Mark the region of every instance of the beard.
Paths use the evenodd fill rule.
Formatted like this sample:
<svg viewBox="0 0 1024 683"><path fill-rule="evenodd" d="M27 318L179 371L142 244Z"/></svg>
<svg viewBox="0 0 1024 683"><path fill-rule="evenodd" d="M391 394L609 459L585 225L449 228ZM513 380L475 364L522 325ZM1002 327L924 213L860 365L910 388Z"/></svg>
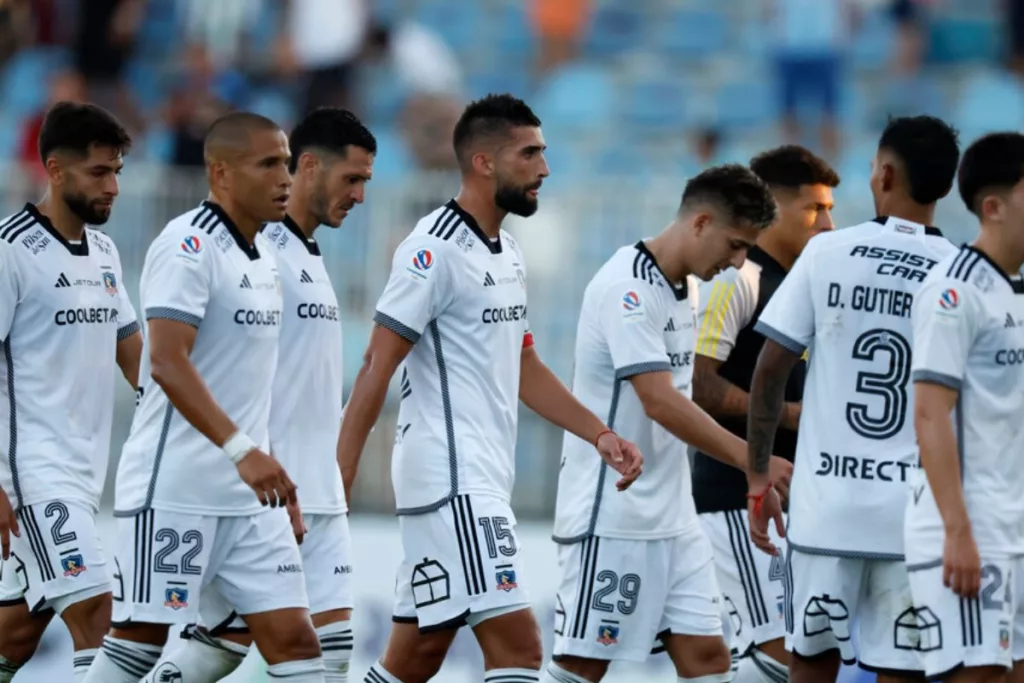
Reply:
<svg viewBox="0 0 1024 683"><path fill-rule="evenodd" d="M111 212L110 209L101 209L95 208L85 195L80 194L78 195L67 195L62 198L73 214L87 224L92 225L103 225L109 220Z"/></svg>
<svg viewBox="0 0 1024 683"><path fill-rule="evenodd" d="M339 228L342 223L333 221L330 216L330 203L327 196L325 183L322 180L314 187L309 200L309 208L311 213L319 225L324 225L334 228Z"/></svg>
<svg viewBox="0 0 1024 683"><path fill-rule="evenodd" d="M534 214L538 208L538 201L528 196L527 192L540 186L538 182L524 187L517 187L505 184L499 184L495 196L495 203L501 209L509 213L522 217L528 217Z"/></svg>

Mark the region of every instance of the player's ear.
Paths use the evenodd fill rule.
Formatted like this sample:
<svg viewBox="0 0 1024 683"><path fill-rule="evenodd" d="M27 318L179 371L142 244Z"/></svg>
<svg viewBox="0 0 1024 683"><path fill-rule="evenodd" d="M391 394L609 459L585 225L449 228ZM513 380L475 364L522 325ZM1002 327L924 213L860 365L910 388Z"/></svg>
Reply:
<svg viewBox="0 0 1024 683"><path fill-rule="evenodd" d="M993 194L988 194L982 200L980 210L982 220L986 219L999 221L1003 219L1005 203L1000 196Z"/></svg>
<svg viewBox="0 0 1024 683"><path fill-rule="evenodd" d="M881 183L881 190L888 192L892 190L895 183L895 178L896 174L895 169L891 163L885 162L882 164Z"/></svg>
<svg viewBox="0 0 1024 683"><path fill-rule="evenodd" d="M311 173L315 171L320 164L320 159L315 154L308 152L303 152L299 158L297 166L300 172L307 173Z"/></svg>
<svg viewBox="0 0 1024 683"><path fill-rule="evenodd" d="M472 164L475 171L484 177L491 178L494 173L494 161L492 156L483 152L478 152L472 155Z"/></svg>
<svg viewBox="0 0 1024 683"><path fill-rule="evenodd" d="M49 156L44 163L44 167L47 173L49 180L56 185L61 185L63 178L63 170L59 160L54 156Z"/></svg>

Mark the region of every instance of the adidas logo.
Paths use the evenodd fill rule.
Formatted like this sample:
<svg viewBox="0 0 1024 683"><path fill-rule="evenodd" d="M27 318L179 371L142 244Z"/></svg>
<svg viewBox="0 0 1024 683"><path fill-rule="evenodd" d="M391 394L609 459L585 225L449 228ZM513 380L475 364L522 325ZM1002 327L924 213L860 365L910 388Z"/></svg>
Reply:
<svg viewBox="0 0 1024 683"><path fill-rule="evenodd" d="M252 289L252 286L248 277L247 274L243 276L240 286L241 288Z"/></svg>
<svg viewBox="0 0 1024 683"><path fill-rule="evenodd" d="M674 318L670 318L667 324L664 329L665 332L673 332L677 331L677 329Z"/></svg>
<svg viewBox="0 0 1024 683"><path fill-rule="evenodd" d="M71 285L70 281L68 280L63 272L61 272L55 284L55 287L58 288L70 287Z"/></svg>
<svg viewBox="0 0 1024 683"><path fill-rule="evenodd" d="M300 282L305 283L313 283L314 281L308 273L303 269L300 274Z"/></svg>
<svg viewBox="0 0 1024 683"><path fill-rule="evenodd" d="M489 286L493 286L496 284L493 278L489 272L486 272L483 285L486 287Z"/></svg>
<svg viewBox="0 0 1024 683"><path fill-rule="evenodd" d="M1015 321L1011 314L1007 312L1004 327L1007 328L1014 328L1017 326Z"/></svg>

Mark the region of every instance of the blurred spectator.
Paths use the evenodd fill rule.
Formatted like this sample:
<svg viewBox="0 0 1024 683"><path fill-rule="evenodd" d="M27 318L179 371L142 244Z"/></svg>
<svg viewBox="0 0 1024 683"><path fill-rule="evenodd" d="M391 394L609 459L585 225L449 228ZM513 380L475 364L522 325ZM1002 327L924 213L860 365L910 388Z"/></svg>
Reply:
<svg viewBox="0 0 1024 683"><path fill-rule="evenodd" d="M1009 32L1010 54L1010 67L1019 77L1024 77L1024 0L1006 0L1006 16Z"/></svg>
<svg viewBox="0 0 1024 683"><path fill-rule="evenodd" d="M926 46L925 7L926 3L921 0L894 0L890 7L890 12L897 27L897 39L894 70L896 75L902 77L911 77L917 74L920 70Z"/></svg>
<svg viewBox="0 0 1024 683"><path fill-rule="evenodd" d="M24 122L19 145L19 161L23 163L26 170L33 175L33 180L41 183L46 180L46 173L41 163L38 148L38 138L46 112L53 104L62 101L80 102L85 100L85 88L84 81L78 73L72 70L65 70L55 74L51 79L47 102L42 108Z"/></svg>
<svg viewBox="0 0 1024 683"><path fill-rule="evenodd" d="M463 86L461 69L454 53L440 35L421 24L411 21L403 21L394 26L378 25L370 32L367 55L373 59L390 61L403 88L410 93L460 94Z"/></svg>
<svg viewBox="0 0 1024 683"><path fill-rule="evenodd" d="M228 98L216 91L218 72L205 47L199 43L186 47L184 63L184 74L172 93L166 109L166 123L172 134L172 145L171 160L175 165L197 167L204 166L203 139L211 123L231 109Z"/></svg>
<svg viewBox="0 0 1024 683"><path fill-rule="evenodd" d="M146 0L81 0L78 7L78 29L75 41L75 51L77 67L85 80L89 100L114 112L126 126L137 131L144 130L145 123L122 79L125 66L134 48L135 39L143 18Z"/></svg>
<svg viewBox="0 0 1024 683"><path fill-rule="evenodd" d="M278 46L277 62L284 75L298 74L305 80L304 113L321 106L349 106L354 64L363 49L369 26L368 0L281 0L285 3L287 27Z"/></svg>
<svg viewBox="0 0 1024 683"><path fill-rule="evenodd" d="M20 48L26 45L35 31L34 24L33 8L30 0L10 0L9 2L0 4L0 63L4 62ZM43 2L44 8L47 3Z"/></svg>
<svg viewBox="0 0 1024 683"><path fill-rule="evenodd" d="M417 94L408 99L401 115L401 133L417 165L417 169L439 175L450 174L454 177L458 167L452 143L454 128L464 107L462 102L450 96L435 94ZM444 182L433 181L427 184L425 190L408 209L418 217L430 212L453 196L453 187L458 188L457 179L451 188Z"/></svg>
<svg viewBox="0 0 1024 683"><path fill-rule="evenodd" d="M843 60L854 21L854 4L849 0L772 0L771 7L775 41L775 54L784 130L792 141L800 141L801 135L798 107L807 99L814 103L821 118L821 148L826 157L835 159L838 153L839 134L836 121Z"/></svg>
<svg viewBox="0 0 1024 683"><path fill-rule="evenodd" d="M721 145L721 134L717 129L708 127L709 128L699 129L697 133L693 138L693 149L692 153L694 158L701 167L715 164L719 158Z"/></svg>
<svg viewBox="0 0 1024 683"><path fill-rule="evenodd" d="M267 9L263 0L180 0L184 5L185 37L188 42L203 44L211 60L218 66L237 66L246 48L245 39Z"/></svg>
<svg viewBox="0 0 1024 683"><path fill-rule="evenodd" d="M535 32L540 42L536 68L538 78L559 65L576 57L589 19L591 4L589 0L531 0L531 17Z"/></svg>

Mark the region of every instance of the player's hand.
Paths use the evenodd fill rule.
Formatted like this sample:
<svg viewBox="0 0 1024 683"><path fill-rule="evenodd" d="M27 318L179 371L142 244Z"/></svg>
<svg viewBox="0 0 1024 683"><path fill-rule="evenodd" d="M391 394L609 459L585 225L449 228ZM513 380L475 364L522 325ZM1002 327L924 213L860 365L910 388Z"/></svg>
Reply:
<svg viewBox="0 0 1024 683"><path fill-rule="evenodd" d="M782 427L791 431L797 431L802 410L802 404L799 402L785 402L781 423Z"/></svg>
<svg viewBox="0 0 1024 683"><path fill-rule="evenodd" d="M304 535L308 532L308 528L305 524L297 496L294 501L288 503L286 507L297 543L301 545L304 539Z"/></svg>
<svg viewBox="0 0 1024 683"><path fill-rule="evenodd" d="M600 436L596 443L597 449L603 460L622 476L616 484L617 490L622 491L628 488L642 473L643 458L637 446L631 442L620 437L611 431L607 431Z"/></svg>
<svg viewBox="0 0 1024 683"><path fill-rule="evenodd" d="M943 583L957 594L963 597L976 597L980 591L981 575L981 562L979 552L969 524L965 524L961 529L952 531L947 530L945 537L943 556Z"/></svg>
<svg viewBox="0 0 1024 683"><path fill-rule="evenodd" d="M783 504L789 499L789 491L793 470L793 464L789 461L783 458L776 456L771 456L769 463L769 477Z"/></svg>
<svg viewBox="0 0 1024 683"><path fill-rule="evenodd" d="M253 449L237 463L238 472L245 483L252 488L260 502L265 506L276 507L297 501L296 488L279 462L259 449Z"/></svg>
<svg viewBox="0 0 1024 683"><path fill-rule="evenodd" d="M10 534L20 538L20 530L15 512L5 492L0 488L0 556L4 560L10 559Z"/></svg>
<svg viewBox="0 0 1024 683"><path fill-rule="evenodd" d="M772 543L769 533L769 524L774 520L777 532L780 537L785 537L785 532L780 498L773 488L765 492L763 486L759 488L751 488L750 495L765 493L759 507L756 500L748 498L748 515L751 541L761 550L771 555L776 556L780 554L779 549Z"/></svg>

